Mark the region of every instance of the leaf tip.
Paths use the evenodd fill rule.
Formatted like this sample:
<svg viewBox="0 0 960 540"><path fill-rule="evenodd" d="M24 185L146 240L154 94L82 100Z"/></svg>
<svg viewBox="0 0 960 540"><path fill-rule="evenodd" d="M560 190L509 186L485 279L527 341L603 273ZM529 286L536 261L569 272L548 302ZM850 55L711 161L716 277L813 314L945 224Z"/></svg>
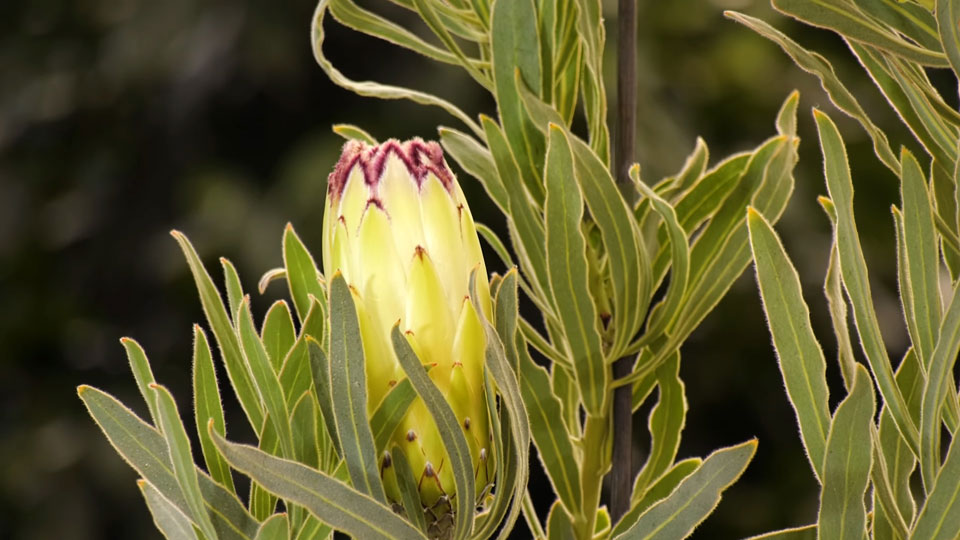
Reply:
<svg viewBox="0 0 960 540"><path fill-rule="evenodd" d="M79 397L83 398L84 393L88 391L93 387L88 386L90 385L83 384L77 386L77 393Z"/></svg>

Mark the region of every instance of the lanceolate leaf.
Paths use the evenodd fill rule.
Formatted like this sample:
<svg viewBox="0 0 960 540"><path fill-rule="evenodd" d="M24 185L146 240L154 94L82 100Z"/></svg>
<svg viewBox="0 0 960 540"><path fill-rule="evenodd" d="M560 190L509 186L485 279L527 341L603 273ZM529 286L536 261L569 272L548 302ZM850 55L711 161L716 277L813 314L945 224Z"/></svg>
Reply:
<svg viewBox="0 0 960 540"><path fill-rule="evenodd" d="M166 388L153 383L150 387L155 391L159 416L159 421L162 432L166 441L173 468L173 472L189 511L189 516L206 538L216 538L216 534L203 500L199 485L197 471L193 461L189 439L172 396Z"/></svg>
<svg viewBox="0 0 960 540"><path fill-rule="evenodd" d="M370 424L374 438L377 454L380 455L386 448L390 438L402 419L406 414L407 410L417 395L409 379L403 379L394 386L384 397L371 417Z"/></svg>
<svg viewBox="0 0 960 540"><path fill-rule="evenodd" d="M219 293L189 240L180 231L171 231L172 235L180 245L196 282L203 308L220 349L229 379L252 428L258 432L263 424L264 414L258 393L242 354L239 341L228 316Z"/></svg>
<svg viewBox="0 0 960 540"><path fill-rule="evenodd" d="M365 142L370 145L374 146L380 143L370 134L356 125L340 123L342 124L335 124L331 127L333 132L348 140L356 139Z"/></svg>
<svg viewBox="0 0 960 540"><path fill-rule="evenodd" d="M158 423L158 415L154 395L150 387L155 381L148 359L143 349L136 341L131 338L124 337L119 340L126 350L131 369L139 389L147 405L154 424Z"/></svg>
<svg viewBox="0 0 960 540"><path fill-rule="evenodd" d="M417 393L422 400L434 421L450 461L456 486L455 517L456 526L454 538L462 539L468 537L473 526L475 489L474 472L469 448L456 416L438 388L434 385L410 344L400 331L399 325L395 325L391 333L393 349L400 364Z"/></svg>
<svg viewBox="0 0 960 540"><path fill-rule="evenodd" d="M146 480L151 484L183 514L188 515L190 511L170 464L170 455L162 435L156 430L142 421L113 397L95 388L80 385L78 392L89 412L118 453ZM206 507L210 510L214 526L220 539L253 539L260 524L246 511L236 496L213 481L201 471L197 471L197 476Z"/></svg>
<svg viewBox="0 0 960 540"><path fill-rule="evenodd" d="M640 485L635 482L631 499L631 508L614 527L611 533L614 537L631 527L648 508L657 502L664 499L671 494L677 485L701 466L702 462L701 458L689 458L674 464L670 470L665 473L651 485Z"/></svg>
<svg viewBox="0 0 960 540"><path fill-rule="evenodd" d="M940 471L923 507L920 513L911 538L935 540L945 540L957 538L960 533L960 443L955 438L948 453L943 467Z"/></svg>
<svg viewBox="0 0 960 540"><path fill-rule="evenodd" d="M197 536L189 519L169 501L154 487L145 480L141 479L136 482L144 497L156 525L167 540L197 540Z"/></svg>
<svg viewBox="0 0 960 540"><path fill-rule="evenodd" d="M680 483L670 496L651 507L641 515L635 524L615 538L622 540L634 540L669 539L684 538L711 513L720 500L722 492L739 478L754 454L757 444L755 439L738 445L718 450L707 457L699 468Z"/></svg>
<svg viewBox="0 0 960 540"><path fill-rule="evenodd" d="M824 459L819 517L819 537L824 539L861 540L866 524L866 510L864 506L864 495L868 485L873 452L871 430L875 408L873 384L867 369L858 363L853 387L848 395L839 406L832 421Z"/></svg>
<svg viewBox="0 0 960 540"><path fill-rule="evenodd" d="M525 405L530 417L531 432L544 468L560 500L566 509L566 514L572 514L580 510L582 494L579 478L579 467L575 457L570 435L561 419L563 414L559 400L551 392L549 376L544 368L536 365L530 357L526 350L522 348L519 355L520 359L518 378Z"/></svg>
<svg viewBox="0 0 960 540"><path fill-rule="evenodd" d="M818 77L833 103L845 113L859 122L868 133L873 141L875 152L881 161L895 174L899 174L899 162L891 149L885 133L872 122L855 97L843 84L837 76L829 62L819 54L808 51L782 33L763 21L740 13L726 11L726 15L776 43L789 55L800 68Z"/></svg>
<svg viewBox="0 0 960 540"><path fill-rule="evenodd" d="M955 74L960 73L960 1L954 0L936 0L936 12L937 25L946 56Z"/></svg>
<svg viewBox="0 0 960 540"><path fill-rule="evenodd" d="M489 196L498 206L504 215L509 215L509 196L501 178L497 173L497 169L490 151L468 135L452 128L441 127L438 130L443 148L464 170L479 181Z"/></svg>
<svg viewBox="0 0 960 540"><path fill-rule="evenodd" d="M213 479L231 491L235 491L233 479L229 466L213 445L205 426L212 420L214 428L220 435L225 435L225 424L216 374L206 336L199 325L194 325L193 381L194 391L194 405L197 428L202 451L207 468Z"/></svg>
<svg viewBox="0 0 960 540"><path fill-rule="evenodd" d="M357 538L390 540L395 539L411 539L421 540L425 538L419 531L384 504L352 488L330 476L298 463L274 457L250 446L231 443L213 432L214 442L232 466L248 475L257 482L283 498L300 504L325 522L340 530Z"/></svg>
<svg viewBox="0 0 960 540"><path fill-rule="evenodd" d="M635 480L634 489L640 486L647 486L669 470L675 459L680 442L681 433L685 425L687 406L683 383L679 375L680 357L679 352L676 352L656 370L657 385L659 389L659 401L651 413L648 424L651 437L650 451L646 462Z"/></svg>
<svg viewBox="0 0 960 540"><path fill-rule="evenodd" d="M312 295L319 299L324 298L324 293L318 279L317 268L312 257L294 230L292 225L288 223L285 229L283 239L283 254L288 286L299 321L303 323L311 307L309 296ZM324 336L315 336L319 341Z"/></svg>
<svg viewBox="0 0 960 540"><path fill-rule="evenodd" d="M373 436L367 421L367 400L364 353L354 299L343 276L339 273L333 277L330 287L330 324L331 331L329 369L330 392L332 405L332 411L347 467L354 487L382 504L386 501L380 476ZM320 378L315 370L315 382Z"/></svg>
<svg viewBox="0 0 960 540"><path fill-rule="evenodd" d="M518 71L525 83L539 95L540 73L539 41L537 29L537 15L534 0L515 0L508 2L498 2L494 4L491 23L491 32L493 63L492 67L501 122L520 170L522 179L536 202L543 203L544 193L540 172L543 168L543 158L545 150L543 135L534 128L527 117L519 97L515 76Z"/></svg>
<svg viewBox="0 0 960 540"><path fill-rule="evenodd" d="M238 274L232 262L222 256L220 260L224 273L225 286L227 295L229 312L232 318L235 318L244 295ZM234 320L234 325L236 325L236 320Z"/></svg>
<svg viewBox="0 0 960 540"><path fill-rule="evenodd" d="M586 243L581 228L583 216L583 199L576 178L570 173L573 169L573 158L568 144L559 127L551 125L545 177L547 189L545 214L548 272L554 303L562 324L584 405L589 414L600 415L604 407L609 374L604 358L598 326L599 320L594 302L589 293L587 274Z"/></svg>
<svg viewBox="0 0 960 540"><path fill-rule="evenodd" d="M749 208L748 213L748 224L760 291L788 396L796 414L805 448L815 474L822 479L822 466L830 420L828 405L828 392L825 374L826 365L822 350L812 330L808 308L803 299L799 277L772 227L756 210Z"/></svg>
<svg viewBox="0 0 960 540"><path fill-rule="evenodd" d="M274 371L279 373L286 357L297 337L290 312L284 300L277 300L270 308L265 316L261 332L261 338L263 345Z"/></svg>
<svg viewBox="0 0 960 540"><path fill-rule="evenodd" d="M919 453L919 433L908 415L903 397L895 383L892 370L882 338L872 300L866 267L853 214L853 189L843 141L836 127L826 114L816 110L814 115L817 122L824 159L827 186L837 211L836 237L840 260L841 275L853 308L854 317L863 348L880 391L899 429L915 453Z"/></svg>
<svg viewBox="0 0 960 540"><path fill-rule="evenodd" d="M960 347L960 284L955 289L949 306L944 316L939 338L935 347L923 391L921 418L920 443L920 452L919 456L924 486L929 492L940 468L941 411L945 398L956 401L957 397L949 383Z"/></svg>
<svg viewBox="0 0 960 540"><path fill-rule="evenodd" d="M284 456L293 457L293 449L292 434L289 422L289 412L277 374L271 365L263 345L257 333L250 310L250 300L247 296L242 303L238 318L238 332L240 336L242 348L249 365L261 397L266 407L271 422L279 437L279 442Z"/></svg>
<svg viewBox="0 0 960 540"><path fill-rule="evenodd" d="M339 456L344 456L334 416L332 397L330 386L330 375L328 358L316 340L308 337L307 341L310 358L311 370L320 408L327 431Z"/></svg>
<svg viewBox="0 0 960 540"><path fill-rule="evenodd" d="M392 466L396 468L397 481L407 519L423 532L427 532L427 526L416 480L408 461L401 448L395 445L390 453L392 462Z"/></svg>
<svg viewBox="0 0 960 540"><path fill-rule="evenodd" d="M943 54L911 44L865 18L850 4L843 2L832 2L828 0L773 0L773 4L778 10L812 25L831 29L844 36L882 48L919 64L937 67L946 67L948 64Z"/></svg>
<svg viewBox="0 0 960 540"><path fill-rule="evenodd" d="M286 514L275 514L262 523L255 540L287 540L289 533L289 523Z"/></svg>

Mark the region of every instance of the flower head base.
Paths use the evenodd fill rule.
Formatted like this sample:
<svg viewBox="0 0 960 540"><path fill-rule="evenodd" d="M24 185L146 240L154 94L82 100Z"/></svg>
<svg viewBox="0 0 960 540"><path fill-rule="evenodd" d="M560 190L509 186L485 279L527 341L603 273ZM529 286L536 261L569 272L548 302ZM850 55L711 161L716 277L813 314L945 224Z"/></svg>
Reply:
<svg viewBox="0 0 960 540"><path fill-rule="evenodd" d="M430 367L429 375L453 408L469 445L479 492L491 482L494 469L483 381L485 340L481 317L490 317L491 305L482 256L474 223L458 183L444 160L440 145L416 139L402 143L392 139L374 147L358 141L348 141L334 170L329 176L323 235L323 265L326 276L340 271L354 292L366 360L368 413L372 413L389 390L405 376L390 346L390 330L398 322L422 362ZM453 475L437 430L424 404L418 399L412 404L388 445L403 448L418 481L424 506L442 505L454 495ZM393 469L387 460L381 464L388 496L399 502L399 493ZM476 269L477 302L483 312L478 314L469 295L469 276Z"/></svg>

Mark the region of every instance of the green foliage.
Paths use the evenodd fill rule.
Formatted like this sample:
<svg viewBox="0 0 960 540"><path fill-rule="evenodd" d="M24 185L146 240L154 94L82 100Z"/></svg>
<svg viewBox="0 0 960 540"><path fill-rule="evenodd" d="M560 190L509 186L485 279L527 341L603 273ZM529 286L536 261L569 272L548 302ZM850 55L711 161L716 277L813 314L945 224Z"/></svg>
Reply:
<svg viewBox="0 0 960 540"><path fill-rule="evenodd" d="M766 246L761 264L783 271L790 265L770 226L783 212L794 188L793 170L797 160L797 92L787 97L775 121L775 134L754 149L710 163L708 145L701 139L680 172L657 181L642 178L637 165L626 179L611 174L604 71L605 35L601 0L394 0L396 21L348 0L319 0L311 29L315 58L333 82L361 95L439 106L467 127L467 132L440 126L439 137L448 157L477 180L505 216L507 239L479 223L477 229L509 269L491 277L492 318L482 320L486 345L484 379L495 466L492 485L473 500L480 477L457 419L398 326L391 343L405 375L375 408L367 403L363 328L350 288L341 275L321 276L309 251L289 224L282 235L283 266L267 272L260 281L260 292L274 279L286 280L290 300L274 303L258 326L233 265L222 259L226 303L190 242L179 232L173 233L186 257L230 384L258 439L255 446L228 442L214 358L201 328L195 330L194 387L195 420L208 475L193 466L185 428L169 395L157 387L143 351L125 340L136 380L150 408L152 427L105 393L83 386L81 396L111 442L143 477L141 488L160 530L171 537L327 538L334 529L361 538L507 538L521 514L533 536L555 538L677 538L689 535L710 513L751 461L758 443L751 441L698 458L678 459L688 406L681 370L681 346L729 290L751 260L751 243ZM496 116L469 114L442 98L413 89L348 79L323 55L327 19L420 54L430 60L458 66L497 101ZM834 465L829 458L851 432L842 426L833 440L823 377L823 355L809 330L796 279L786 284L762 279L763 294L787 298L778 316L803 338L781 354L781 364L818 476ZM436 530L419 498L422 479L398 446L387 447L406 411L419 397L437 428L458 495L444 501L454 510L450 530ZM601 482L611 466L612 396L620 386L632 389L634 411L656 396L649 418L651 450L635 481L628 513L610 516L601 501ZM542 524L527 491L531 440L558 499ZM911 235L929 232L920 191L915 192L905 224ZM888 412L896 429L918 433L905 401ZM395 466L400 501L387 501L382 467ZM911 45L897 49L908 58L946 62L944 55ZM374 144L376 139L359 127L342 123L334 132ZM233 471L252 479L245 504L234 495ZM876 365L885 365L889 395L900 395L887 359L877 351ZM634 367L628 375L615 378L610 366L622 357ZM929 332L938 312L925 310L919 330ZM851 216L840 217L845 237L856 238ZM842 260L858 255L846 240L838 244ZM832 73L821 58L810 56L811 69ZM538 314L521 318L518 306L528 301ZM478 274L473 273L470 298L477 303Z"/></svg>
<svg viewBox="0 0 960 540"><path fill-rule="evenodd" d="M825 288L840 349L838 357L849 393L833 415L824 453L822 431L813 437L806 425L824 426L825 389L821 383L801 385L804 373L822 373L825 368L823 354L810 328L796 273L771 227L755 212L750 219L757 276L790 399L797 413L804 445L822 485L818 538L953 538L960 529L957 511L951 506L958 480L953 443L943 460L941 434L956 434L958 399L953 370L960 347L958 337L956 243L958 232L956 213L958 128L957 115L927 76L927 67L950 67L954 76L958 73L957 27L959 3L948 0L921 3L880 1L774 0L775 8L806 23L834 30L845 39L865 70L928 157L917 160L913 151L904 147L898 160L890 149L885 133L870 119L824 57L804 49L766 23L734 12L728 15L780 45L804 69L818 76L837 108L860 122L872 139L877 156L900 180L901 207L893 206L901 305L911 345L895 371L877 321L866 263L854 217L853 184L844 145L838 129L825 113L814 111L819 131L829 198L820 199L834 227L834 243ZM883 401L878 424L873 411L874 388L864 366L856 362L846 323L847 301L851 307L861 348ZM945 310L941 291L948 285L954 292ZM865 493L872 489L872 508L863 506ZM911 489L911 478L919 477L923 490ZM785 369L788 358L795 369ZM929 160L926 172L920 162Z"/></svg>

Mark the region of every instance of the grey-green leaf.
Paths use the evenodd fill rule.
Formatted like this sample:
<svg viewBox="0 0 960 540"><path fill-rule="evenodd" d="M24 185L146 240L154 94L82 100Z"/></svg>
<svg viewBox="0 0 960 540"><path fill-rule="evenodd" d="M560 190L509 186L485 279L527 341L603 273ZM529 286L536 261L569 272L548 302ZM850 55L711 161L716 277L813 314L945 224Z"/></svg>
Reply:
<svg viewBox="0 0 960 540"><path fill-rule="evenodd" d="M325 522L340 530L357 538L392 540L421 540L425 538L417 529L395 514L384 504L323 473L298 463L271 456L253 447L228 442L214 432L213 437L215 443L232 466L248 475L257 482L285 499L301 505Z"/></svg>
<svg viewBox="0 0 960 540"><path fill-rule="evenodd" d="M213 420L213 429L225 436L225 424L218 384L210 350L205 333L199 325L194 325L193 381L195 418L202 451L207 468L213 479L231 491L235 491L233 479L229 466L213 445L207 430L208 423Z"/></svg>
<svg viewBox="0 0 960 540"><path fill-rule="evenodd" d="M90 386L79 386L78 393L91 415L113 446L123 459L185 515L190 512L170 464L170 455L163 437L158 431L141 420L112 396ZM253 539L260 524L245 509L233 493L229 492L202 472L197 471L200 488L220 539Z"/></svg>
<svg viewBox="0 0 960 540"><path fill-rule="evenodd" d="M289 308L284 300L277 300L270 308L264 318L261 331L261 338L263 345L274 371L279 373L284 361L296 340L296 333Z"/></svg>
<svg viewBox="0 0 960 540"><path fill-rule="evenodd" d="M171 235L177 240L185 256L196 283L205 314L218 344L230 382L254 431L259 431L263 423L264 413L252 376L244 360L239 341L228 316L222 300L209 274L204 267L192 245L186 237L178 231L172 231Z"/></svg>
<svg viewBox="0 0 960 540"><path fill-rule="evenodd" d="M826 540L861 540L866 526L866 511L863 498L869 482L873 454L872 423L875 410L874 389L869 373L863 365L857 364L853 388L837 409L830 427L823 467L821 496L818 522L819 538Z"/></svg>
<svg viewBox="0 0 960 540"><path fill-rule="evenodd" d="M312 257L294 230L292 225L288 223L285 229L283 239L283 254L288 286L299 321L303 322L309 311L311 304L309 298L310 294L319 299L324 298L323 290L319 282L316 265ZM315 336L319 341L323 336Z"/></svg>
<svg viewBox="0 0 960 540"><path fill-rule="evenodd" d="M546 242L549 280L555 306L563 328L585 408L589 414L600 415L605 403L609 381L609 371L605 363L598 326L599 320L596 307L589 291L586 243L581 227L584 211L583 198L576 178L573 174L573 157L567 140L559 126L551 125L550 129L545 177L547 188L545 207Z"/></svg>
<svg viewBox="0 0 960 540"><path fill-rule="evenodd" d="M825 374L826 364L822 350L813 332L808 308L803 298L799 277L774 230L761 214L750 207L748 211L748 226L761 296L788 396L796 414L805 448L815 474L822 479L822 466L830 420L828 405L828 392Z"/></svg>
<svg viewBox="0 0 960 540"><path fill-rule="evenodd" d="M438 388L434 385L410 344L399 329L399 325L395 325L390 333L394 352L402 368L433 419L435 423L450 462L456 487L454 538L463 539L469 536L473 527L475 491L474 469L469 448L462 430L454 412Z"/></svg>
<svg viewBox="0 0 960 540"><path fill-rule="evenodd" d="M843 282L852 305L854 318L863 348L885 404L888 406L897 426L915 453L919 453L920 439L917 428L910 418L902 395L896 385L873 305L866 265L863 255L853 213L853 187L843 141L833 121L825 114L815 109L814 114L819 130L828 190L836 208L837 215L836 236Z"/></svg>
<svg viewBox="0 0 960 540"><path fill-rule="evenodd" d="M154 523L167 540L197 540L197 536L189 519L168 500L151 484L145 480L141 479L136 482L143 495L154 521Z"/></svg>
<svg viewBox="0 0 960 540"><path fill-rule="evenodd" d="M341 273L334 276L330 285L330 344L329 375L332 412L352 483L357 489L381 503L387 503L381 480L373 436L367 421L367 399L364 349L361 337L357 312L351 292Z"/></svg>
<svg viewBox="0 0 960 540"><path fill-rule="evenodd" d="M616 537L618 540L651 539L664 540L687 537L699 523L709 515L720 501L722 492L739 478L754 455L757 444L754 439L743 443L716 451L706 458L698 469L683 480L669 496L656 504L643 513L634 525Z"/></svg>
<svg viewBox="0 0 960 540"><path fill-rule="evenodd" d="M262 523L255 540L286 540L289 535L289 524L287 516L284 512L272 516Z"/></svg>
<svg viewBox="0 0 960 540"><path fill-rule="evenodd" d="M172 396L165 387L152 383L151 388L155 391L161 429L166 441L175 477L188 507L192 520L206 538L217 538L214 528L203 502L196 470L193 460L188 436L180 418L178 410Z"/></svg>

